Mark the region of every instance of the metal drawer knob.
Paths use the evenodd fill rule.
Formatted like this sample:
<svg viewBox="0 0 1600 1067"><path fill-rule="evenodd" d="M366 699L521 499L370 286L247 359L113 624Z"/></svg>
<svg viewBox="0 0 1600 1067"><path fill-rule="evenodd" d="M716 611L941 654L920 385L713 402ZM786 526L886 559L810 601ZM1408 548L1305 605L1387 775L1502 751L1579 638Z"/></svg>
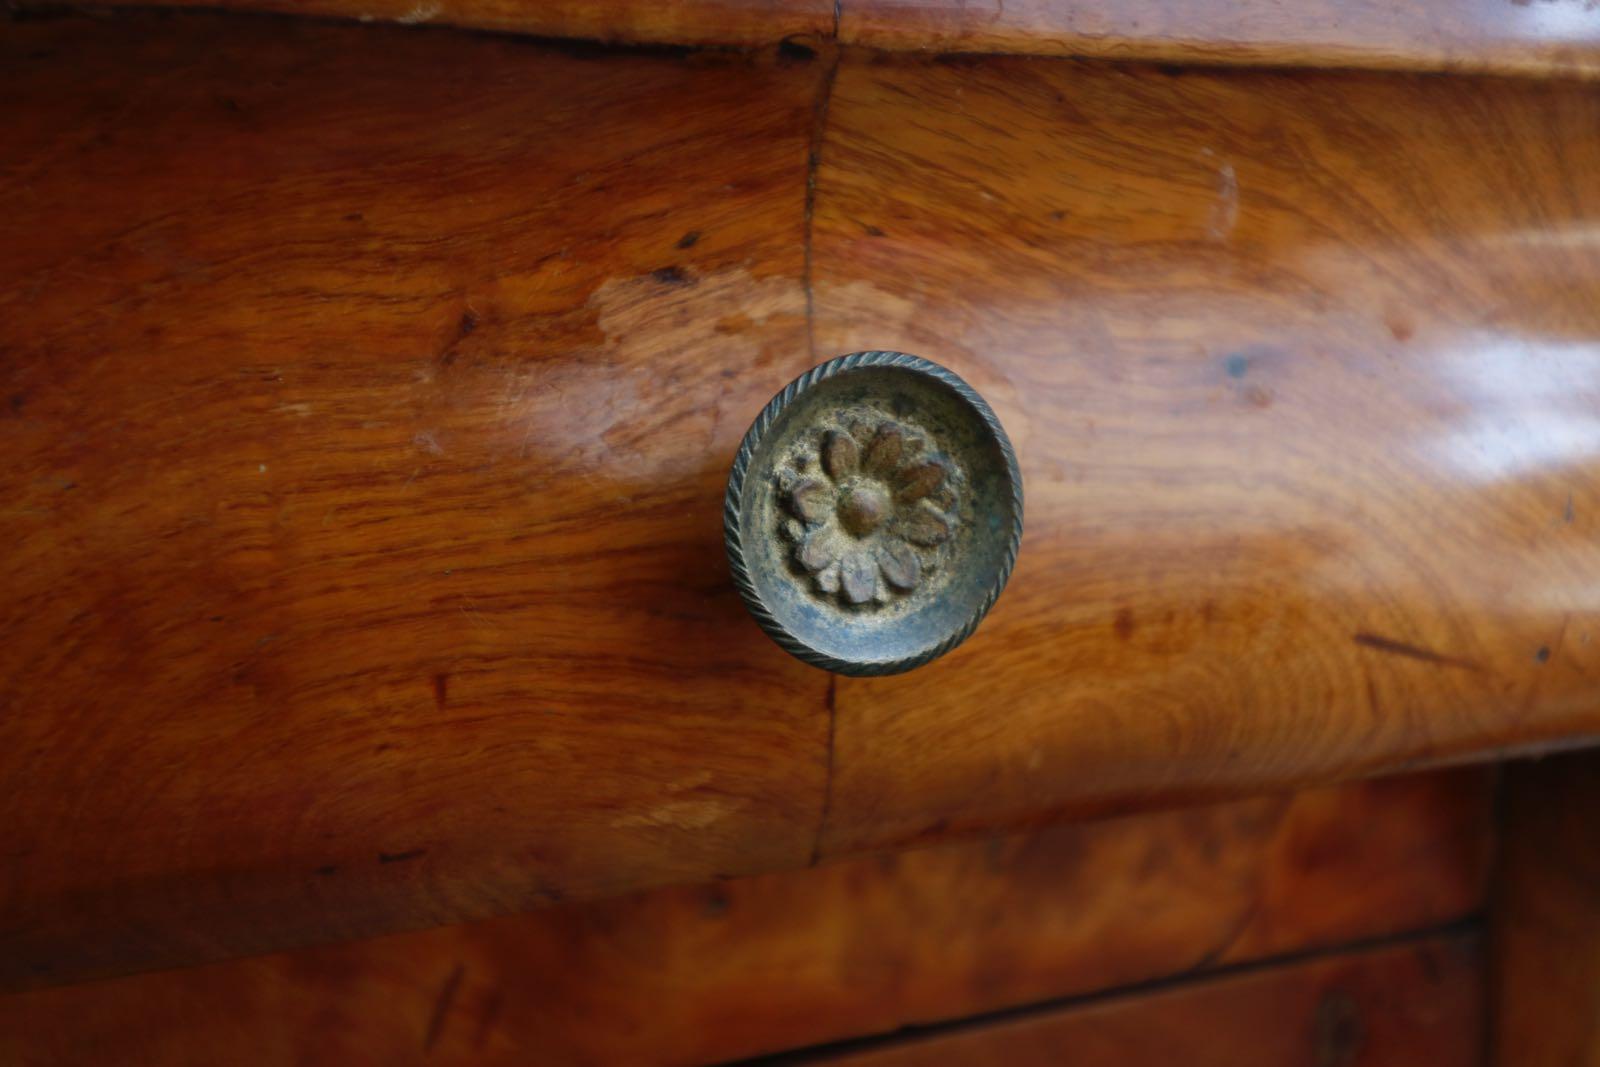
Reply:
<svg viewBox="0 0 1600 1067"><path fill-rule="evenodd" d="M725 498L725 539L733 577L753 617L782 648L808 663L844 675L880 675L907 671L940 656L968 638L1002 591L1015 563L1022 529L1022 484L1012 445L989 405L953 372L904 352L868 351L835 358L807 372L778 393L750 426L735 459Z"/></svg>

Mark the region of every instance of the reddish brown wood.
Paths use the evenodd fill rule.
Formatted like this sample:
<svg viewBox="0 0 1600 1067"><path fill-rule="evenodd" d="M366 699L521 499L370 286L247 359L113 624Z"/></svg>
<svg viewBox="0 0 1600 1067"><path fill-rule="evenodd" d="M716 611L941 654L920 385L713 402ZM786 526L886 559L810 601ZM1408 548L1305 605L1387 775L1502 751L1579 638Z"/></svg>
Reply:
<svg viewBox="0 0 1600 1067"><path fill-rule="evenodd" d="M365 23L398 23L411 26L457 26L547 37L627 44L746 46L774 45L787 38L833 36L836 21L834 0L528 0L168 0L145 3L140 0L110 0L106 6L160 6L266 12L352 19ZM88 5L59 4L52 0L21 0L24 7L56 8Z"/></svg>
<svg viewBox="0 0 1600 1067"><path fill-rule="evenodd" d="M1070 1063L1077 1067L1151 1067L1183 1064L1195 1067L1473 1067L1480 1063L1481 964L1476 936L1432 939L1173 988L1169 990L1054 1011L853 1052L794 1061L870 1067L1028 1067Z"/></svg>
<svg viewBox="0 0 1600 1067"><path fill-rule="evenodd" d="M1495 950L1491 1006L1495 1018L1493 1062L1501 1067L1600 1067L1600 855L1600 755L1589 753L1509 766L1506 777L1503 831L1494 901Z"/></svg>
<svg viewBox="0 0 1600 1067"><path fill-rule="evenodd" d="M1600 71L1600 21L1585 0L1297 0L1017 0L975 5L957 0L843 0L839 29L841 41L881 48L947 52L1085 56L1170 63L1500 72L1538 75L1591 76Z"/></svg>
<svg viewBox="0 0 1600 1067"><path fill-rule="evenodd" d="M436 924L637 886L804 865L814 850L825 772L827 678L782 655L749 621L727 579L719 515L727 465L751 411L808 362L801 280L807 145L821 66L758 56L572 58L522 41L218 17L20 23L0 37L0 189L0 386L7 594L0 603L0 855L0 982L53 981Z"/></svg>
<svg viewBox="0 0 1600 1067"><path fill-rule="evenodd" d="M114 1049L118 1064L341 1065L351 1063L706 1063L870 1034L1456 921L1481 908L1489 842L1490 775L1469 769L1184 810L831 864L817 869L553 908L525 916L0 998L0 1063L99 1064Z"/></svg>
<svg viewBox="0 0 1600 1067"><path fill-rule="evenodd" d="M6 599L0 602L0 985L53 982L514 912L555 899L784 869L843 852L1579 740L1600 731L1586 576L1600 564L1593 374L1600 104L1589 87L1481 80L1171 74L1050 61L928 63L845 55L830 97L830 56L583 54L483 36L194 15L14 22L0 43L0 381ZM986 391L1014 434L1028 482L1028 532L1016 578L977 637L949 658L901 679L837 683L786 658L747 619L727 578L719 528L723 480L738 438L767 397L821 354L900 346L946 362ZM810 147L825 132L809 217Z"/></svg>
<svg viewBox="0 0 1600 1067"><path fill-rule="evenodd" d="M1600 208L1600 96L1587 86L1438 78L1259 73L1205 74L1011 59L936 63L851 58L837 74L817 185L813 239L815 335L822 354L869 346L914 351L957 370L989 399L1015 441L1027 493L1025 533L1015 576L975 639L924 669L886 680L841 679L825 854L893 844L1064 811L1092 813L1171 800L1590 737L1600 731L1600 644L1587 578L1600 564L1599 304L1580 294L1600 273L1600 246L1584 238Z"/></svg>
<svg viewBox="0 0 1600 1067"><path fill-rule="evenodd" d="M1078 56L1188 64L1483 72L1586 78L1600 74L1600 23L1586 0L1218 0L1009 0L985 5L956 0L520 0L156 0L163 5L277 12L418 25L452 25L546 36L638 44L761 46L789 39L806 48L828 40L892 50ZM58 0L20 0L24 6L58 7ZM148 6L150 0L108 0L114 5Z"/></svg>

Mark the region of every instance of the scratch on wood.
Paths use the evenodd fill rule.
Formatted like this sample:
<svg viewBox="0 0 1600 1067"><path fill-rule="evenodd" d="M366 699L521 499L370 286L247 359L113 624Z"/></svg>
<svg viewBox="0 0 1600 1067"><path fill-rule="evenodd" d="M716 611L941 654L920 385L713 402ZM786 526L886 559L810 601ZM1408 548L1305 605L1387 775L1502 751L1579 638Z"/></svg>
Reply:
<svg viewBox="0 0 1600 1067"><path fill-rule="evenodd" d="M457 963L445 980L434 1003L425 1034L423 1047L424 1051L430 1051L435 1045L440 1037L464 976L465 969L463 964Z"/></svg>
<svg viewBox="0 0 1600 1067"><path fill-rule="evenodd" d="M1236 226L1239 213L1239 188L1235 170L1231 163L1223 162L1218 169L1216 201L1212 207L1208 224L1208 234L1213 240L1226 241L1232 234Z"/></svg>
<svg viewBox="0 0 1600 1067"><path fill-rule="evenodd" d="M380 863L386 864L405 861L420 857L426 853L426 849L416 848L396 853L379 852L378 859Z"/></svg>
<svg viewBox="0 0 1600 1067"><path fill-rule="evenodd" d="M1424 648L1366 632L1358 631L1352 637L1353 642L1360 646L1441 666L1447 666L1476 671L1483 669L1478 663L1467 659L1443 654Z"/></svg>
<svg viewBox="0 0 1600 1067"><path fill-rule="evenodd" d="M689 797L655 805L647 810L631 811L618 816L609 823L614 828L659 828L693 830L701 830L731 816L744 806L744 802L712 797L699 798Z"/></svg>

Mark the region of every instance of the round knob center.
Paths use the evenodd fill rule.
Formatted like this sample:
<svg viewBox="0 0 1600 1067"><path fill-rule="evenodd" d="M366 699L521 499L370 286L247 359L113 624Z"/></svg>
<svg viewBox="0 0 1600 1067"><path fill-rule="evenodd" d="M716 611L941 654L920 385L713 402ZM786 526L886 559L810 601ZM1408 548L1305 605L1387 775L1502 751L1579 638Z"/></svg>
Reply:
<svg viewBox="0 0 1600 1067"><path fill-rule="evenodd" d="M840 521L845 530L857 537L865 537L882 524L889 514L890 502L886 490L875 482L863 480L854 483L840 495L837 511Z"/></svg>

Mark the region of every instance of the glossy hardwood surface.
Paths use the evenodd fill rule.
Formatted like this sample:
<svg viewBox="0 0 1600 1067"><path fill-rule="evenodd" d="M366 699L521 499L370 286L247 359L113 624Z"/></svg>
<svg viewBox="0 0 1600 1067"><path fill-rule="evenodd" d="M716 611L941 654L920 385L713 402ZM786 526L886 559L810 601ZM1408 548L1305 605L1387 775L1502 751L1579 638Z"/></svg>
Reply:
<svg viewBox="0 0 1600 1067"><path fill-rule="evenodd" d="M271 1065L457 1063L697 1064L808 1046L1227 966L1456 922L1482 909L1490 837L1490 774L1469 769L1115 820L839 863L808 870L545 909L525 916L0 998L0 1062L60 1066L104 1063L113 1049L119 1064Z"/></svg>
<svg viewBox="0 0 1600 1067"><path fill-rule="evenodd" d="M1580 740L1600 732L1588 576L1599 565L1593 225L1600 196L1600 105L1588 87L1474 80L1169 74L1048 60L939 63L819 54L575 55L522 41L434 31L174 14L12 23L0 43L0 253L0 484L9 596L0 605L0 985L58 982L514 912L558 899L791 868L856 850ZM949 658L901 679L834 683L778 651L746 616L728 580L719 531L723 479L740 434L768 396L818 357L873 346L905 347L947 363L985 391L1016 439L1028 484L1028 535L1013 584L975 638ZM808 213L810 147L825 134Z"/></svg>
<svg viewBox="0 0 1600 1067"><path fill-rule="evenodd" d="M1594 738L1600 729L1596 524L1600 515L1600 243L1600 94L1582 85L1394 76L1187 72L1015 59L937 63L852 56L838 70L818 174L813 237L815 341L824 354L870 345L916 352L956 370L989 399L1015 442L1027 493L1027 524L1015 576L975 639L928 667L894 679L840 679L825 854L1013 823L1046 811L1087 813L1543 744Z"/></svg>
<svg viewBox="0 0 1600 1067"><path fill-rule="evenodd" d="M93 7L160 7L217 9L353 19L365 23L467 27L546 37L636 45L693 45L755 47L774 45L787 38L831 36L835 28L835 0L540 0L153 0L111 0ZM21 7L57 10L85 5L23 0Z"/></svg>
<svg viewBox="0 0 1600 1067"><path fill-rule="evenodd" d="M761 46L792 38L910 51L1077 56L1188 64L1482 72L1585 78L1600 74L1600 19L1589 0L1174 0L1006 0L984 5L952 0L534 0L155 0L171 6L264 11L408 24L451 25L555 37L639 44ZM58 7L57 0L21 0L23 6ZM152 0L110 0L111 5L149 6Z"/></svg>
<svg viewBox="0 0 1600 1067"><path fill-rule="evenodd" d="M1600 1063L1600 827L1600 755L1586 753L1510 766L1506 776L1503 833L1495 892L1492 1003L1495 1024L1492 1062L1500 1067L1597 1067Z"/></svg>
<svg viewBox="0 0 1600 1067"><path fill-rule="evenodd" d="M751 625L727 579L719 514L729 455L773 383L809 366L801 279L806 159L820 67L757 56L572 58L519 40L219 17L18 23L0 37L0 189L0 386L7 594L0 606L0 856L0 981L10 984L188 962L526 909L564 896L806 865L814 847L826 772L827 678L787 658Z"/></svg>
<svg viewBox="0 0 1600 1067"><path fill-rule="evenodd" d="M1057 1010L868 1049L786 1060L790 1064L821 1063L866 1067L1038 1067L1068 1063L1078 1067L1340 1067L1474 1067L1482 1061L1479 1034L1482 968L1476 936L1435 939L1178 987L1161 992Z"/></svg>
<svg viewBox="0 0 1600 1067"><path fill-rule="evenodd" d="M839 28L840 41L879 48L947 52L1082 56L1167 63L1420 70L1483 71L1552 76L1591 76L1600 72L1600 15L1587 0L1207 0L1013 0L975 5L955 0L843 0Z"/></svg>

